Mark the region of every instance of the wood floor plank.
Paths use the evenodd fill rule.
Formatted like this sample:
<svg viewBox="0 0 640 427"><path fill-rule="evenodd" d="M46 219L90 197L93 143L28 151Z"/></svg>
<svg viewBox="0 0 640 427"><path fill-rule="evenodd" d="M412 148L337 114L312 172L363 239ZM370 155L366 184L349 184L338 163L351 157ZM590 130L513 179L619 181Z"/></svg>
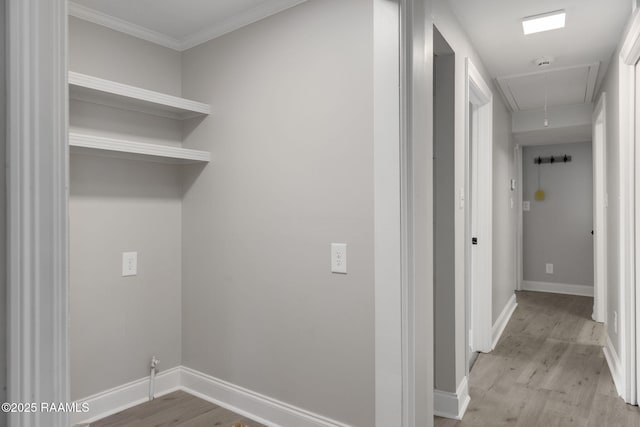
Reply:
<svg viewBox="0 0 640 427"><path fill-rule="evenodd" d="M249 427L264 427L263 425L219 406L182 391L177 391L157 398L152 401L133 407L90 424L90 427L200 427L233 427L235 423L240 423Z"/></svg>
<svg viewBox="0 0 640 427"><path fill-rule="evenodd" d="M602 351L605 328L591 319L593 298L535 292L517 292L518 306L493 353L479 355L469 378L471 402L462 421L435 417L435 427L498 427L502 426L533 427L640 427L640 408L626 404L618 395Z"/></svg>

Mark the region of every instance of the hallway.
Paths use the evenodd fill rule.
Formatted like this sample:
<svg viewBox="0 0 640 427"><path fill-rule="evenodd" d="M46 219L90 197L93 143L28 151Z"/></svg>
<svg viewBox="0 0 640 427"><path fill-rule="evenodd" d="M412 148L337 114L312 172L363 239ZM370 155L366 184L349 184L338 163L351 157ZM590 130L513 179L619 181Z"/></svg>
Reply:
<svg viewBox="0 0 640 427"><path fill-rule="evenodd" d="M544 426L583 426L588 427L640 426L640 408L625 404L618 396L603 354L604 334L603 325L591 320L593 299L588 297L532 292L517 292L518 306L495 350L491 353L480 355L470 375L470 388L471 402L462 421L440 418L436 418L435 427L471 426L478 427L517 426L521 427Z"/></svg>

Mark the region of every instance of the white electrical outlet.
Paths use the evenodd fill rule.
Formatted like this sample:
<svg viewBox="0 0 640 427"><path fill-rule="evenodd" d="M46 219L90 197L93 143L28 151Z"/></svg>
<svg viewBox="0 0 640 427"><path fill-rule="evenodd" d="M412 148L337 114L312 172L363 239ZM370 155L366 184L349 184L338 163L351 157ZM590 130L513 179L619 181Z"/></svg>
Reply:
<svg viewBox="0 0 640 427"><path fill-rule="evenodd" d="M347 272L347 244L343 243L331 243L331 272L335 273L346 274Z"/></svg>
<svg viewBox="0 0 640 427"><path fill-rule="evenodd" d="M137 275L137 252L124 252L122 255L122 276L124 277Z"/></svg>
<svg viewBox="0 0 640 427"><path fill-rule="evenodd" d="M549 274L553 274L554 269L554 265L550 263L546 263L546 273Z"/></svg>
<svg viewBox="0 0 640 427"><path fill-rule="evenodd" d="M523 211L530 211L530 201L523 201L522 206Z"/></svg>
<svg viewBox="0 0 640 427"><path fill-rule="evenodd" d="M618 334L618 318L617 313L615 310L613 313L613 319L614 333Z"/></svg>

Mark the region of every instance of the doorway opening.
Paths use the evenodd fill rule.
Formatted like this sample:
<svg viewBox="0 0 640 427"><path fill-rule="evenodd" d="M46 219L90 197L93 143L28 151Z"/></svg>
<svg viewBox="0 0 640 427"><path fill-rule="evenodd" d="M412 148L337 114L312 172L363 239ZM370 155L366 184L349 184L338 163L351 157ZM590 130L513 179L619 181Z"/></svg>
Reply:
<svg viewBox="0 0 640 427"><path fill-rule="evenodd" d="M434 74L433 179L434 209L433 221L434 233L434 344L435 389L444 392L455 393L461 372L456 372L456 358L451 356L456 354L456 323L461 321L456 315L455 292L455 165L454 153L455 143L455 53L440 32L434 26L434 61L433 66Z"/></svg>

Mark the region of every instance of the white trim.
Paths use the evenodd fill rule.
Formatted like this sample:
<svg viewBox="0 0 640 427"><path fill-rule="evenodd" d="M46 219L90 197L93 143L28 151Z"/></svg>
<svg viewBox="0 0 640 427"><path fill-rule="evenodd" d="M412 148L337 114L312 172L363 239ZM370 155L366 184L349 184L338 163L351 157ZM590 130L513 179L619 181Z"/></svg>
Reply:
<svg viewBox="0 0 640 427"><path fill-rule="evenodd" d="M186 367L182 367L182 389L190 393L268 426L324 427L349 427L345 424L340 422L291 405L202 373Z"/></svg>
<svg viewBox="0 0 640 427"><path fill-rule="evenodd" d="M471 291L471 329L474 335L471 339L473 351L490 352L492 341L492 276L493 220L492 212L493 176L493 94L490 88L471 60L466 58L466 100L465 104L466 116L465 122L466 136L466 163L469 164L469 149L473 131L477 133L477 193L475 198L477 202L477 212L469 213L473 208L467 209L467 233L466 238L467 258L465 263L467 270L466 278L472 282L466 288ZM470 103L477 107L477 116L474 122L476 130L469 129ZM477 215L477 230L472 230L471 215ZM478 245L471 245L471 237L478 237ZM473 200L468 196L472 185L467 185L467 200ZM471 177L466 181L471 183Z"/></svg>
<svg viewBox="0 0 640 427"><path fill-rule="evenodd" d="M619 356L617 354L608 334L607 333L605 346L603 347L603 351L617 391L620 396L624 396L623 395L625 389L624 378L625 378L622 374L622 367Z"/></svg>
<svg viewBox="0 0 640 427"><path fill-rule="evenodd" d="M572 284L567 284L548 282L524 281L522 283L522 290L526 291L530 291L552 293L571 295L593 297L594 295L594 290L593 286Z"/></svg>
<svg viewBox="0 0 640 427"><path fill-rule="evenodd" d="M400 164L400 36L399 19L400 9L397 3L386 0L374 0L374 7L374 213L374 242L375 346L375 417L377 425L401 425L403 396L402 347L401 257Z"/></svg>
<svg viewBox="0 0 640 427"><path fill-rule="evenodd" d="M138 111L169 118L184 119L211 114L211 107L207 104L134 86L129 85L71 71L68 74L70 98L129 110Z"/></svg>
<svg viewBox="0 0 640 427"><path fill-rule="evenodd" d="M263 2L252 8L246 11L216 23L181 40L179 46L178 50L183 51L191 48L231 32L298 5L307 0L274 0L276 1Z"/></svg>
<svg viewBox="0 0 640 427"><path fill-rule="evenodd" d="M400 333L402 337L403 412L402 423L392 424L399 427L430 426L433 422L434 360L433 290L433 57L431 49L424 49L433 43L433 20L430 0L400 0L401 8L400 22L401 32L401 142L400 146L401 174L400 188L402 245L400 254L402 267L401 304L402 321Z"/></svg>
<svg viewBox="0 0 640 427"><path fill-rule="evenodd" d="M636 10L632 17L620 50L620 56L626 65L634 65L640 57L640 13Z"/></svg>
<svg viewBox="0 0 640 427"><path fill-rule="evenodd" d="M263 2L250 9L225 19L219 21L199 31L184 38L179 39L128 21L109 15L105 13L71 1L69 3L69 15L143 40L178 51L184 51L201 44L276 14L300 4L308 0L274 0L276 1Z"/></svg>
<svg viewBox="0 0 640 427"><path fill-rule="evenodd" d="M456 393L435 390L434 395L434 415L441 417L458 420L462 420L470 402L468 382L467 376L465 376L458 387Z"/></svg>
<svg viewBox="0 0 640 427"><path fill-rule="evenodd" d="M184 148L160 144L155 144L129 140L122 140L94 135L81 134L73 132L69 132L69 144L71 153L79 153L100 154L107 155L112 154L119 157L152 161L167 163L184 164L195 163L206 163L210 161L210 153L203 151Z"/></svg>
<svg viewBox="0 0 640 427"><path fill-rule="evenodd" d="M295 406L283 402L184 366L178 366L157 375L155 384L156 396L161 396L177 390L181 390L270 427L288 426L305 427L349 427L346 424ZM140 379L82 399L78 399L77 403L88 402L91 412L74 414L72 418L73 424L83 424L90 423L148 401L149 377Z"/></svg>
<svg viewBox="0 0 640 427"><path fill-rule="evenodd" d="M517 295L513 294L506 304L503 310L496 321L493 326L492 333L492 351L496 347L498 342L502 335L508 323L511 318L517 307L516 296Z"/></svg>
<svg viewBox="0 0 640 427"><path fill-rule="evenodd" d="M606 93L603 92L595 106L593 116L592 144L593 156L593 172L594 248L594 301L593 320L603 323L607 320L607 213L606 154L607 141L606 100ZM596 134L600 125L600 137Z"/></svg>
<svg viewBox="0 0 640 427"><path fill-rule="evenodd" d="M180 40L174 38L156 31L151 30L145 27L112 16L96 10L74 2L69 0L69 7L68 12L70 16L100 25L125 34L162 46L175 50L181 50L181 44Z"/></svg>
<svg viewBox="0 0 640 427"><path fill-rule="evenodd" d="M619 160L619 174L620 192L618 200L619 205L620 243L619 250L620 316L619 336L621 340L620 357L622 369L621 376L626 379L622 396L627 403L636 404L638 392L637 388L639 371L637 367L637 347L640 343L636 336L637 322L636 310L640 302L636 301L637 296L635 269L638 262L635 258L636 245L640 247L640 236L636 236L636 206L640 201L636 199L636 181L638 177L636 171L640 169L640 161L636 162L636 154L635 146L637 142L636 129L636 76L635 67L640 57L640 11L636 10L629 24L620 50L619 63L620 68L619 87L620 104L619 139L620 143Z"/></svg>
<svg viewBox="0 0 640 427"><path fill-rule="evenodd" d="M68 225L67 74L67 9L66 0L8 0L6 4L7 46L7 107L8 263L7 305L8 311L8 402L69 402L68 307ZM13 413L8 416L9 427L69 427L68 413Z"/></svg>
<svg viewBox="0 0 640 427"><path fill-rule="evenodd" d="M86 402L89 407L89 412L85 413L73 413L71 416L71 425L89 423L94 422L105 417L116 413L148 401L149 397L149 385L150 377L148 376L75 401L81 404ZM172 392L181 388L181 376L182 368L178 366L157 374L154 383L155 396L158 397Z"/></svg>

